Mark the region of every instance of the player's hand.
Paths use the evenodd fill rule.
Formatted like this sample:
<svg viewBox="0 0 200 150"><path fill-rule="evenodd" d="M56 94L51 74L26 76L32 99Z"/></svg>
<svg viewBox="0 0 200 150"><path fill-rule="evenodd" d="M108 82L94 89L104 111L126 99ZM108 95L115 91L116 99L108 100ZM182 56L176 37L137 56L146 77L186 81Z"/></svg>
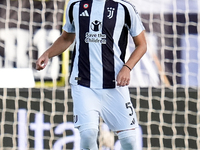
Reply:
<svg viewBox="0 0 200 150"><path fill-rule="evenodd" d="M118 74L117 77L116 82L117 80L117 86L125 86L129 85L130 81L130 70L126 67L122 67L122 68Z"/></svg>
<svg viewBox="0 0 200 150"><path fill-rule="evenodd" d="M40 56L36 62L36 70L41 70L45 68L47 64L49 59L48 56L44 53L41 57Z"/></svg>

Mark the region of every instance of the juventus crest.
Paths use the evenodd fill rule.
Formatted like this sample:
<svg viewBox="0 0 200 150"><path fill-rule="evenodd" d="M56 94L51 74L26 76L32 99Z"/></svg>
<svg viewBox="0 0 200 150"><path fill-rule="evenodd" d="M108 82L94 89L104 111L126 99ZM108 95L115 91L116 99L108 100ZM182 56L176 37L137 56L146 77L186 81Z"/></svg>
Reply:
<svg viewBox="0 0 200 150"><path fill-rule="evenodd" d="M108 16L107 16L110 20L113 16L115 8L109 7L107 8L108 12Z"/></svg>

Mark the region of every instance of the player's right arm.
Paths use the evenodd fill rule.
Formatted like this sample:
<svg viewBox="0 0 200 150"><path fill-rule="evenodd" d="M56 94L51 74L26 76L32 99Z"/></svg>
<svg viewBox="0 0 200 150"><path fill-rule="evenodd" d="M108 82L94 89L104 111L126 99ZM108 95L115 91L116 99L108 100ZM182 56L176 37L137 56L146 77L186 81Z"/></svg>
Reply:
<svg viewBox="0 0 200 150"><path fill-rule="evenodd" d="M37 70L41 70L45 68L50 58L51 58L55 56L59 55L65 51L73 42L75 37L75 34L73 33L69 33L65 31L63 31L63 32L59 38L50 46L52 47L50 47L40 56L36 62L36 68Z"/></svg>

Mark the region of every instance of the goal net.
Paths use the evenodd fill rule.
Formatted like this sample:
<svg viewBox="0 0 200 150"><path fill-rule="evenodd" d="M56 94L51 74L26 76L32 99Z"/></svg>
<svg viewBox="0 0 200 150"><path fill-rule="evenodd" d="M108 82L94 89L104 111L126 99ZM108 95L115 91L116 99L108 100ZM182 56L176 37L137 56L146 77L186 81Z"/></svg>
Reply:
<svg viewBox="0 0 200 150"><path fill-rule="evenodd" d="M78 132L73 126L73 104L70 87L68 84L68 78L70 70L71 54L71 50L67 51L61 55L52 59L46 69L42 72L34 71L35 63L37 59L55 40L61 33L64 20L64 10L67 3L65 0L0 0L0 77L2 77L3 69L11 69L28 68L32 70L33 75L35 82L35 87L23 88L15 87L11 88L3 87L0 82L0 150L66 150L70 149L79 150L80 137ZM148 44L148 51L131 72L131 81L130 86L131 99L135 109L140 127L137 131L138 137L138 150L172 150L193 150L200 149L200 1L196 0L144 0L136 1L132 1L140 15L146 30L146 37ZM100 125L100 132L97 140L100 150L120 150L120 144L116 136L101 120ZM129 40L127 51L127 58L135 47L132 41ZM11 78L5 80L10 85ZM13 74L13 78L17 75Z"/></svg>

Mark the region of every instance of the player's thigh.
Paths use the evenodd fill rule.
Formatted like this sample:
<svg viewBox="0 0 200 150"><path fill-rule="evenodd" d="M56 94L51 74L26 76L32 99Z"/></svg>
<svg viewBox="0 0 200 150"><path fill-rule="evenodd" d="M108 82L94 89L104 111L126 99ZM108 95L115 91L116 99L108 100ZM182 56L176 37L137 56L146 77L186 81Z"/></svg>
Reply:
<svg viewBox="0 0 200 150"><path fill-rule="evenodd" d="M98 97L94 91L92 89L85 87L77 85L72 85L71 87L72 93L73 105L74 121L75 127L78 127L83 125L87 125L89 129L90 128L94 128L96 129L99 123L99 112L100 108L99 107L100 105Z"/></svg>
<svg viewBox="0 0 200 150"><path fill-rule="evenodd" d="M117 87L117 88L109 90L105 93L105 95L103 103L102 116L107 125L114 131L118 131L136 128L138 125L136 116L135 111L130 99L130 96L128 87Z"/></svg>

